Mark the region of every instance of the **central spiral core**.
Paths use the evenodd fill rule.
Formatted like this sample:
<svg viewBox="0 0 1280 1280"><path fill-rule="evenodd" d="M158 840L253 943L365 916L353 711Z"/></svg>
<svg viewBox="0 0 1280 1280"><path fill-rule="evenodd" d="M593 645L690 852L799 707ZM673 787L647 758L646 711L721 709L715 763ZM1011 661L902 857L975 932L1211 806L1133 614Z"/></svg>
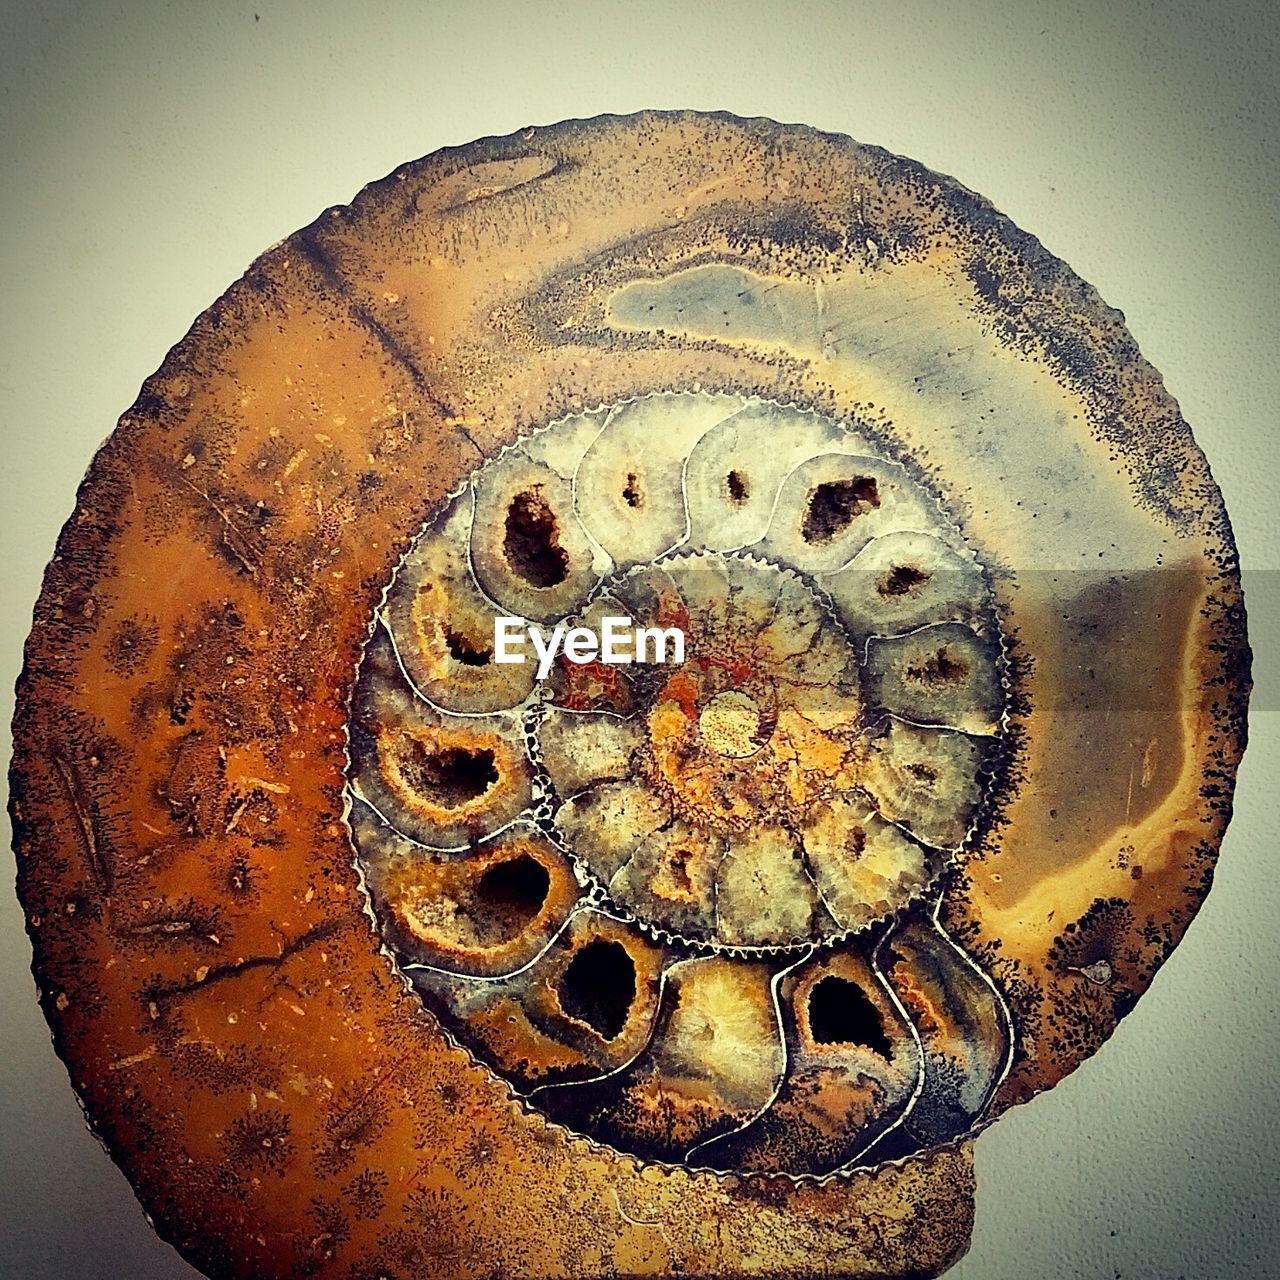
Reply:
<svg viewBox="0 0 1280 1280"><path fill-rule="evenodd" d="M535 734L555 797L554 828L616 906L650 928L712 946L788 948L849 931L849 919L897 905L884 897L921 891L935 876L940 858L875 815L876 723L864 713L861 671L851 637L799 574L757 556L704 552L674 555L605 582L584 620L607 608L621 610L641 625L678 625L684 637L684 657L631 680L626 714L619 714L615 690L582 688L576 672L565 670ZM869 839L880 845L876 861L864 857ZM875 879L854 867L854 850Z"/></svg>
<svg viewBox="0 0 1280 1280"><path fill-rule="evenodd" d="M944 870L972 836L988 784L1004 701L999 634L982 568L925 487L855 430L797 409L720 395L670 393L560 420L487 461L416 539L389 586L360 666L350 717L351 832L383 936L418 992L456 1038L553 1119L642 1157L722 1168L822 1172L867 1149L920 1096L921 1045L970 1017L1003 1028L992 994L932 918ZM512 662L504 628L524 620L536 654ZM602 642L620 620L635 630L637 650L621 658ZM888 935L903 966L893 986L874 960ZM646 655L640 635L681 638ZM957 1077L988 1071L988 1059L972 1058Z"/></svg>
<svg viewBox="0 0 1280 1280"><path fill-rule="evenodd" d="M554 798L552 831L610 902L650 931L711 947L788 949L839 936L891 915L927 890L968 828L977 794L977 748L962 736L895 721L865 697L872 678L847 627L805 576L754 553L679 552L605 580L575 624L620 611L644 626L678 625L685 638L683 661L635 676L601 680L600 670L564 668L558 673L534 736ZM977 637L948 633L906 639L916 683L970 682L986 661Z"/></svg>
<svg viewBox="0 0 1280 1280"><path fill-rule="evenodd" d="M761 709L755 700L747 694L732 689L714 695L701 708L697 721L700 738L707 748L717 754L734 758L745 758L760 750L769 735L764 731Z"/></svg>

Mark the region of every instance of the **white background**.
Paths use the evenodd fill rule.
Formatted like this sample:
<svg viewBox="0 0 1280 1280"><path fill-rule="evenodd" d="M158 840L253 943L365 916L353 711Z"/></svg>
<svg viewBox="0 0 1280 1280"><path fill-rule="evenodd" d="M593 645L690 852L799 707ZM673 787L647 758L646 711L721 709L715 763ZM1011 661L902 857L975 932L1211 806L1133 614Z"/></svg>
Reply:
<svg viewBox="0 0 1280 1280"><path fill-rule="evenodd" d="M0 588L5 723L41 571L92 452L195 316L265 248L406 160L440 147L572 116L678 105L804 122L903 152L983 193L1118 305L1190 420L1226 495L1244 558L1258 673L1253 735L1215 888L1185 941L1111 1043L1056 1091L1009 1115L978 1141L978 1215L972 1252L953 1280L1275 1276L1280 1113L1276 848L1278 527L1277 465L1280 70L1277 11L1139 4L984 3L512 4L74 4L5 4L0 35L0 418L5 566ZM19 910L7 888L0 895L0 1278L174 1278L194 1275L149 1229L126 1184L86 1131L35 1004Z"/></svg>

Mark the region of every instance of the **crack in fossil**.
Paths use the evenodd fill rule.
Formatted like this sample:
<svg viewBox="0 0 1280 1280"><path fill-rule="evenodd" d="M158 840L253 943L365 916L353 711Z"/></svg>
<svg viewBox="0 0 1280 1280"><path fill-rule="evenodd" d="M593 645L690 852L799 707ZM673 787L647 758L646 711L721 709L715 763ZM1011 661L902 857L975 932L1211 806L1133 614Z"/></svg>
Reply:
<svg viewBox="0 0 1280 1280"><path fill-rule="evenodd" d="M440 399L434 390L432 383L408 347L398 338L357 298L332 255L319 244L314 230L309 229L295 239L294 244L320 277L323 282L346 307L352 318L371 336L386 355L408 376L416 391L435 411L443 421L452 426L469 441L479 457L484 458L484 453L462 423L457 411Z"/></svg>
<svg viewBox="0 0 1280 1280"><path fill-rule="evenodd" d="M97 814L93 812L92 801L87 798L82 778L74 761L60 750L54 748L49 758L63 789L66 800L71 809L90 875L101 897L109 901L114 887L114 868L99 839Z"/></svg>
<svg viewBox="0 0 1280 1280"><path fill-rule="evenodd" d="M256 970L276 968L316 943L331 937L360 923L361 917L337 917L321 921L282 946L279 952L273 955L259 955L210 967L202 975L178 982L157 984L148 989L147 996L151 1001L160 1004L185 997L203 989Z"/></svg>
<svg viewBox="0 0 1280 1280"><path fill-rule="evenodd" d="M257 579L260 562L251 556L252 546L251 539L235 523L227 512L208 493L193 482L185 475L179 475L180 481L205 502L212 511L217 515L223 526L222 543L252 578Z"/></svg>
<svg viewBox="0 0 1280 1280"><path fill-rule="evenodd" d="M118 932L121 936L136 938L159 937L178 937L186 935L193 935L216 945L221 941L216 933L202 932L199 922L186 917L171 917L121 928Z"/></svg>

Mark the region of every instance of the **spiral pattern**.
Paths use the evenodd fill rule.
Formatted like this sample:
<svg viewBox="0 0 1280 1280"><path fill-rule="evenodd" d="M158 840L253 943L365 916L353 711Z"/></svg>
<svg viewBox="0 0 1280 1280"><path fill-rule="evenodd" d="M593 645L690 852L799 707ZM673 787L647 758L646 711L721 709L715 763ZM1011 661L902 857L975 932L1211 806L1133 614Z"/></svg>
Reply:
<svg viewBox="0 0 1280 1280"><path fill-rule="evenodd" d="M390 583L362 661L350 717L351 827L375 915L404 973L456 1039L543 1114L610 1147L649 1159L723 1171L823 1174L937 1146L973 1128L1009 1063L1013 1026L996 985L936 922L947 870L974 834L994 784L1006 701L1001 637L982 565L924 485L856 428L761 399L687 392L660 394L556 421L486 462L421 532ZM679 660L616 664L561 656L542 680L535 664L495 661L495 619L509 617L598 631L607 617L684 636Z"/></svg>

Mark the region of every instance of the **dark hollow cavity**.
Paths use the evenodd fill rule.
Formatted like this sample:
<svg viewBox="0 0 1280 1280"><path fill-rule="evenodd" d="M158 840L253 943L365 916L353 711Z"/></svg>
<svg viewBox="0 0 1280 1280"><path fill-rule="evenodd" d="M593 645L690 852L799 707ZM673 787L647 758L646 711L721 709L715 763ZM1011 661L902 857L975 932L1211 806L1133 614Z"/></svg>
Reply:
<svg viewBox="0 0 1280 1280"><path fill-rule="evenodd" d="M504 553L514 572L535 588L550 588L564 581L568 573L568 555L558 542L558 523L555 513L541 494L541 485L535 485L530 489L514 496L509 505L505 525Z"/></svg>
<svg viewBox="0 0 1280 1280"><path fill-rule="evenodd" d="M931 785L937 781L938 777L937 771L928 765L918 762L910 762L905 767L905 772L915 781Z"/></svg>
<svg viewBox="0 0 1280 1280"><path fill-rule="evenodd" d="M415 741L411 743L409 758L404 764L404 772L411 785L444 808L457 808L483 795L498 779L494 752L488 749L470 750L463 748L448 748L432 751Z"/></svg>
<svg viewBox="0 0 1280 1280"><path fill-rule="evenodd" d="M893 567L879 586L880 594L887 596L902 596L927 582L931 576L928 572L913 566L903 564Z"/></svg>
<svg viewBox="0 0 1280 1280"><path fill-rule="evenodd" d="M730 500L736 504L740 505L746 501L749 496L749 486L744 475L739 470L731 470L726 477L726 488Z"/></svg>
<svg viewBox="0 0 1280 1280"><path fill-rule="evenodd" d="M669 870L678 890L683 893L689 893L694 891L694 886L689 871L689 865L694 856L692 850L686 849L678 849L671 852L667 860Z"/></svg>
<svg viewBox="0 0 1280 1280"><path fill-rule="evenodd" d="M453 630L447 630L445 638L449 654L455 661L468 666L482 666L488 664L492 657L491 651L481 643L474 642L466 636Z"/></svg>
<svg viewBox="0 0 1280 1280"><path fill-rule="evenodd" d="M475 912L498 929L503 937L513 937L536 917L545 903L550 887L550 874L541 863L526 853L490 866L480 878L475 889Z"/></svg>
<svg viewBox="0 0 1280 1280"><path fill-rule="evenodd" d="M614 941L597 940L586 945L576 953L561 976L558 985L560 1006L567 1015L591 1027L606 1040L612 1040L621 1032L636 995L636 972L633 959L624 946Z"/></svg>
<svg viewBox="0 0 1280 1280"><path fill-rule="evenodd" d="M969 675L968 665L949 656L945 649L940 649L922 663L909 666L905 671L908 677L918 682L926 684L959 684Z"/></svg>
<svg viewBox="0 0 1280 1280"><path fill-rule="evenodd" d="M811 543L827 543L848 527L856 517L880 506L878 484L873 477L858 476L851 479L819 483L810 495L801 531L805 541Z"/></svg>
<svg viewBox="0 0 1280 1280"><path fill-rule="evenodd" d="M630 508L641 508L644 503L644 496L638 482L638 475L634 472L629 472L626 478L626 483L622 491L622 497Z"/></svg>
<svg viewBox="0 0 1280 1280"><path fill-rule="evenodd" d="M834 975L829 975L822 978L810 991L808 1006L809 1022L812 1039L819 1044L836 1044L855 1045L867 1048L887 1061L891 1059L892 1049L880 1012L856 983Z"/></svg>

